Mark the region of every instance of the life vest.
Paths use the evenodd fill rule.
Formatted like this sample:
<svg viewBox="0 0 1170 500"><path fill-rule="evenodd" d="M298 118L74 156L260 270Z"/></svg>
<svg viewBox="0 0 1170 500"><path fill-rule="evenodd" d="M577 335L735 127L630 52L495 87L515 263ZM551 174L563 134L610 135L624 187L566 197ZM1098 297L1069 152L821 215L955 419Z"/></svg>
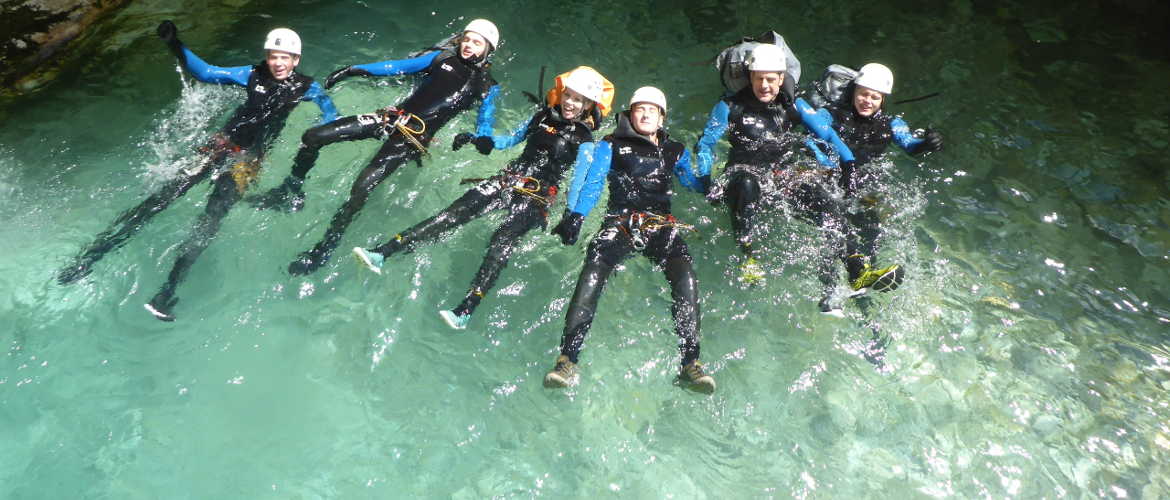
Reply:
<svg viewBox="0 0 1170 500"><path fill-rule="evenodd" d="M746 87L733 96L724 99L728 104L728 139L730 146L727 165L744 165L777 167L787 163L787 159L794 150L799 138L790 133L792 128L800 119L791 99L785 94L781 93L770 103L762 103L755 96L750 87Z"/></svg>
<svg viewBox="0 0 1170 500"><path fill-rule="evenodd" d="M750 84L750 77L748 67L750 56L755 47L765 43L777 45L784 51L786 67L785 80L782 85L782 89L792 100L795 96L795 90L801 74L801 66L799 61L786 43L783 37L774 31L767 31L756 37L744 37L739 41L723 49L715 59L715 66L720 75L721 82L725 88L728 95L735 94Z"/></svg>
<svg viewBox="0 0 1170 500"><path fill-rule="evenodd" d="M596 73L602 82L602 97L599 103L597 101L593 107L592 126L595 131L601 124L601 119L605 118L612 110L612 104L615 93L615 87L611 82L595 70L586 66L582 66L556 76L554 80L554 86L548 90L546 97L546 102L547 106L552 107L559 105L565 86L564 82L572 72L583 69Z"/></svg>
<svg viewBox="0 0 1170 500"><path fill-rule="evenodd" d="M612 145L612 161L607 180L609 187L609 197L607 213L612 214L631 211L650 212L661 215L670 214L673 181L675 164L685 152L684 144L670 139L665 130L658 130L658 145L636 132L629 121L628 112L618 114L618 125L614 133L604 139Z"/></svg>
<svg viewBox="0 0 1170 500"><path fill-rule="evenodd" d="M534 115L527 127L525 148L519 157L511 163L507 170L537 179L547 185L558 185L565 173L575 162L580 145L592 141L591 127L581 121L564 119L556 108L546 107Z"/></svg>
<svg viewBox="0 0 1170 500"><path fill-rule="evenodd" d="M288 115L302 99L313 83L313 78L294 72L285 80L276 80L271 74L266 63L262 62L253 67L247 83L247 96L245 102L236 109L223 131L233 143L245 148L263 148L277 136L283 127Z"/></svg>
<svg viewBox="0 0 1170 500"><path fill-rule="evenodd" d="M398 108L421 118L426 123L424 135L428 140L447 122L461 112L470 109L477 103L485 99L490 89L496 83L487 70L465 61L452 52L445 51L436 57L425 71L426 79Z"/></svg>

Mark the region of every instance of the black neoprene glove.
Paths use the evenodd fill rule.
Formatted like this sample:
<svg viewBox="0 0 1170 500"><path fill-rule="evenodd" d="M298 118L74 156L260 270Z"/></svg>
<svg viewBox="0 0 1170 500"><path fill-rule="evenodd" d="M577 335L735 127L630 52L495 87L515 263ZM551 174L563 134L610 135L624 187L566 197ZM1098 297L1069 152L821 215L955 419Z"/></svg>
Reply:
<svg viewBox="0 0 1170 500"><path fill-rule="evenodd" d="M347 66L334 71L325 79L324 88L329 89L342 79L352 76L368 76L372 74L363 69L352 66Z"/></svg>
<svg viewBox="0 0 1170 500"><path fill-rule="evenodd" d="M488 155L494 150L494 142L490 136L480 136L475 138L472 142L475 146L478 152L484 155Z"/></svg>
<svg viewBox="0 0 1170 500"><path fill-rule="evenodd" d="M551 230L551 234L560 235L563 245L572 245L577 242L582 224L584 220L584 216L566 209L566 211L559 223Z"/></svg>
<svg viewBox="0 0 1170 500"><path fill-rule="evenodd" d="M456 135L452 143L452 150L457 151L467 144L471 142L475 137L473 133L464 132Z"/></svg>
<svg viewBox="0 0 1170 500"><path fill-rule="evenodd" d="M915 154L923 154L940 150L943 144L942 137L940 133L933 129L926 129L926 130L923 136L923 142L919 144Z"/></svg>
<svg viewBox="0 0 1170 500"><path fill-rule="evenodd" d="M182 42L177 37L178 30L175 24L170 20L165 20L158 26L156 31L160 39L164 41L173 54L185 65L185 55Z"/></svg>

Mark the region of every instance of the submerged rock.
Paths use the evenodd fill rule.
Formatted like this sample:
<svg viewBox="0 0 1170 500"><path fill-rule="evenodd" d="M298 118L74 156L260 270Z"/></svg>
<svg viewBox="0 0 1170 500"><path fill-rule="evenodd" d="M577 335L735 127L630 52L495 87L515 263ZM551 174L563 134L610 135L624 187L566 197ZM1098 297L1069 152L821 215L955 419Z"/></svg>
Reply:
<svg viewBox="0 0 1170 500"><path fill-rule="evenodd" d="M5 0L0 3L0 14L5 32L0 38L0 75L0 87L6 93L25 91L38 87L50 79L54 73L50 65L45 64L93 25L128 3L128 0Z"/></svg>

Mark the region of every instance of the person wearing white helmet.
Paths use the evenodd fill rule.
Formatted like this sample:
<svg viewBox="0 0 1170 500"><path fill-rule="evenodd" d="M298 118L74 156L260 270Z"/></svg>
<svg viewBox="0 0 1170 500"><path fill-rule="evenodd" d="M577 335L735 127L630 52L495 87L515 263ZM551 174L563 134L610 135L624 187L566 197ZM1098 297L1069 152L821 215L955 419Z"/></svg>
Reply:
<svg viewBox="0 0 1170 500"><path fill-rule="evenodd" d="M568 309L558 357L543 383L549 388L570 386L577 373L578 356L593 321L598 302L608 278L615 268L633 252L640 253L662 268L672 291L672 312L681 358L679 377L690 389L709 393L715 390L715 379L705 372L700 362L700 318L698 286L688 249L681 236L692 227L679 221L672 215L671 202L675 176L684 187L701 192L702 188L690 165L690 153L683 144L670 138L663 127L668 110L665 95L656 87L641 87L633 94L628 110L618 114L616 130L597 144L587 168L576 170L568 195L565 215L553 230L567 246L576 242L584 219L598 201L605 186L609 185L608 207L601 228L588 247L584 264Z"/></svg>
<svg viewBox="0 0 1170 500"><path fill-rule="evenodd" d="M853 209L845 210L846 234L840 258L844 261L850 287L856 291L876 290L889 291L896 289L904 281L904 270L900 265L880 266L875 264L881 233L879 225L880 183L877 169L867 168L870 163L882 156L891 143L896 143L909 154L920 155L942 148L942 135L931 128L914 134L903 118L883 112L883 105L894 89L894 75L888 67L879 63L868 63L861 67L856 76L845 88L836 102L831 102L822 110L814 112L802 109L804 114L820 122L818 127L829 130L839 138L841 143L830 148L841 160L840 186L844 189L848 203L858 204ZM822 302L822 311L834 309L826 297Z"/></svg>
<svg viewBox="0 0 1170 500"><path fill-rule="evenodd" d="M699 171L710 200L715 203L725 202L729 205L733 232L746 259L741 264L744 282L754 283L763 279L763 271L755 258L753 245L760 229L755 222L762 202L774 201L771 195L779 190L789 167L794 161L801 147L800 137L790 132L800 119L795 107L795 97L790 91L795 85L786 85L788 58L785 49L771 43L763 43L755 47L747 60L748 85L718 102L712 111L703 133L696 146ZM731 147L720 182L711 187L709 175L715 160L715 146L726 133Z"/></svg>
<svg viewBox="0 0 1170 500"><path fill-rule="evenodd" d="M303 275L314 272L326 263L374 189L401 166L411 161L421 162L432 139L445 124L461 113L478 105L477 130L483 134L491 134L499 86L490 74L488 60L499 44L499 34L494 24L487 20L477 19L441 46L414 57L344 67L332 73L326 80L325 87L330 88L349 76L393 76L413 73L423 77L415 90L400 103L371 113L341 118L330 124L309 129L304 134L290 174L281 185L253 200L258 207L298 211L305 201L302 187L308 173L313 167L322 147L339 142L372 139L382 140L383 144L352 185L347 199L336 212L322 238L310 249L300 253L288 266L290 274Z"/></svg>
<svg viewBox="0 0 1170 500"><path fill-rule="evenodd" d="M545 106L506 136L458 134L452 148L456 150L472 142L480 153L487 155L496 149L507 149L524 142L524 150L497 175L484 179L464 179L464 183L477 183L448 207L437 214L396 235L388 241L371 249L353 248L357 260L373 271L381 275L386 257L415 249L462 225L491 212L506 210L503 221L492 236L485 257L462 301L452 310L440 310L440 316L454 329L465 329L484 296L491 290L523 236L535 228L546 226L549 208L559 192L561 180L570 168L576 168L592 149L592 133L611 109L613 85L594 69L582 66L557 77L555 86L548 93Z"/></svg>
<svg viewBox="0 0 1170 500"><path fill-rule="evenodd" d="M163 21L155 31L179 60L181 68L202 82L245 87L247 96L228 121L200 150L204 156L195 167L181 171L157 192L135 207L123 213L103 232L58 273L58 281L63 284L72 283L89 274L92 266L108 252L121 246L153 217L181 197L192 187L211 176L214 185L204 213L199 217L189 237L180 247L180 252L166 282L145 307L160 320L173 320L174 293L190 267L213 239L223 218L257 177L264 154L281 132L289 114L301 101L312 101L322 110L324 124L337 117L336 108L320 86L310 78L295 71L301 57L301 40L295 32L286 28L273 29L264 40L265 60L255 66L219 67L208 64L186 47L178 38L178 30L172 21Z"/></svg>

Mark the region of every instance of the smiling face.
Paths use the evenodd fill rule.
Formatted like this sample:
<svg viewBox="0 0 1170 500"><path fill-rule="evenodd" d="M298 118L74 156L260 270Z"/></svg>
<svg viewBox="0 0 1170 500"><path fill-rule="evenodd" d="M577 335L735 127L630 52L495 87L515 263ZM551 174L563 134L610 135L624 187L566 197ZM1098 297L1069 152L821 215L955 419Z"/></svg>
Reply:
<svg viewBox="0 0 1170 500"><path fill-rule="evenodd" d="M630 121L632 126L638 134L645 136L656 138L656 134L663 124L664 118L660 108L655 104L644 102L638 102L633 105L630 110Z"/></svg>
<svg viewBox="0 0 1170 500"><path fill-rule="evenodd" d="M274 50L267 50L266 63L273 77L278 81L282 81L288 78L299 63L300 56L286 52Z"/></svg>
<svg viewBox="0 0 1170 500"><path fill-rule="evenodd" d="M562 117L568 120L575 120L580 118L583 114L593 103L583 95L569 88L565 88L561 95L561 101L560 105Z"/></svg>
<svg viewBox="0 0 1170 500"><path fill-rule="evenodd" d="M751 71L750 78L753 92L757 99L764 103L771 103L778 96L785 76L785 72Z"/></svg>
<svg viewBox="0 0 1170 500"><path fill-rule="evenodd" d="M460 55L463 59L468 60L480 57L484 55L488 48L488 43L484 37L475 32L467 31L464 34L460 42Z"/></svg>
<svg viewBox="0 0 1170 500"><path fill-rule="evenodd" d="M875 114L881 107L884 100L884 96L881 92L859 85L854 88L853 103L856 112L863 117L869 117Z"/></svg>

